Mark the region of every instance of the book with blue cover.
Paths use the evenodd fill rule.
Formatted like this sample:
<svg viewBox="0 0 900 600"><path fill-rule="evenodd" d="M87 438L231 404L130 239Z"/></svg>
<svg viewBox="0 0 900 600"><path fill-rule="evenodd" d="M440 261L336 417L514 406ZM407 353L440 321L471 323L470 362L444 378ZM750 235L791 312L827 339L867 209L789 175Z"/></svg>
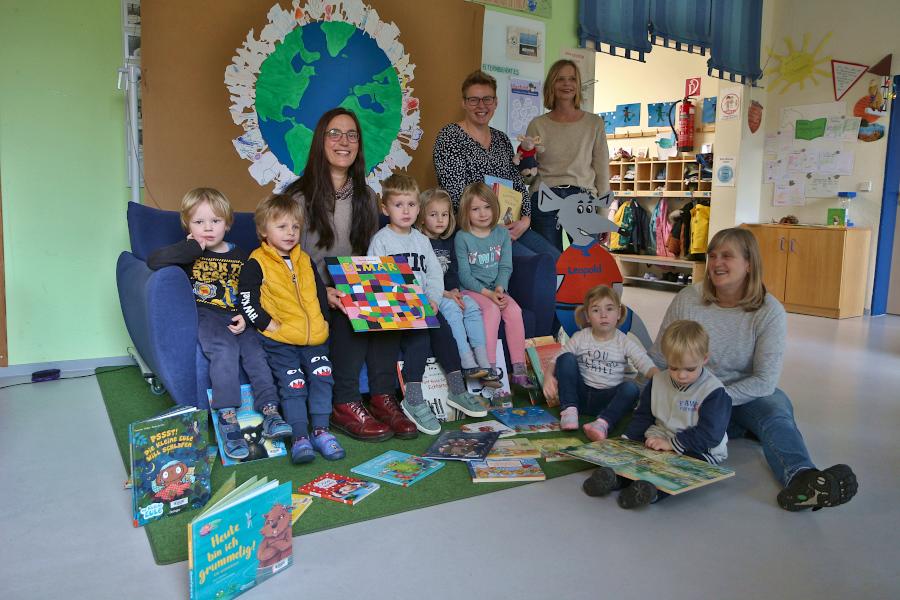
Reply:
<svg viewBox="0 0 900 600"><path fill-rule="evenodd" d="M253 396L250 384L243 384L240 389L241 397L241 406L237 409L236 416L241 428L241 432L248 444L250 452L247 458L236 460L228 457L224 451L224 445L219 429L218 410L212 409L213 424L223 466L229 466L261 459L273 458L287 455L287 450L283 440L263 438L263 415L253 409ZM212 389L207 389L208 396L212 401Z"/></svg>
<svg viewBox="0 0 900 600"><path fill-rule="evenodd" d="M210 473L211 462L208 458L208 412L191 407L177 407L158 416L129 424L129 437L133 518L133 526L140 527L151 521L205 505L211 496Z"/></svg>
<svg viewBox="0 0 900 600"><path fill-rule="evenodd" d="M505 425L519 434L541 433L559 431L560 427L559 420L547 411L537 406L526 407L504 408L491 410L492 414Z"/></svg>
<svg viewBox="0 0 900 600"><path fill-rule="evenodd" d="M235 489L235 476L232 475L203 512L189 524L188 531L190 594L192 600L225 600L236 597L293 565L292 542L292 511L291 482L281 483L254 476Z"/></svg>
<svg viewBox="0 0 900 600"><path fill-rule="evenodd" d="M394 450L390 450L351 469L351 473L376 479L404 487L408 487L430 475L445 465L438 461Z"/></svg>

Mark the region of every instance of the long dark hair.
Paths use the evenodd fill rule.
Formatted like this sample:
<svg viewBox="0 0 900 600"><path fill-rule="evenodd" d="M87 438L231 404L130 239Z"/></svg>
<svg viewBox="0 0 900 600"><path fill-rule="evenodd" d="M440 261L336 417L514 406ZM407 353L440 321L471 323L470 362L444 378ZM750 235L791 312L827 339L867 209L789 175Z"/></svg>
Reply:
<svg viewBox="0 0 900 600"><path fill-rule="evenodd" d="M338 115L347 115L352 119L359 134L358 153L348 172L353 187L350 238L353 253L361 255L366 253L372 236L377 228L377 219L367 184L363 146L363 132L355 113L343 108L335 108L322 115L316 126L310 147L307 164L303 175L285 189L284 193L295 197L299 193L303 193L307 222L310 230L318 234L317 248L329 248L334 245L335 235L329 216L334 214L336 193L332 181L330 167L325 155L325 134L329 123Z"/></svg>

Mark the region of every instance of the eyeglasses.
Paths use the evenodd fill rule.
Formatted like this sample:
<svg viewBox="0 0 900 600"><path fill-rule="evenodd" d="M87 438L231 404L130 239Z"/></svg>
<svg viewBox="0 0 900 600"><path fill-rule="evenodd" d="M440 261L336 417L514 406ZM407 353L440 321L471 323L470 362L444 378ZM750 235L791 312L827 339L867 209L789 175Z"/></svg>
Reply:
<svg viewBox="0 0 900 600"><path fill-rule="evenodd" d="M474 107L481 103L486 107L489 107L494 105L496 101L496 96L486 96L482 97L472 96L470 97L465 97L464 100L468 106Z"/></svg>
<svg viewBox="0 0 900 600"><path fill-rule="evenodd" d="M345 132L337 128L333 128L326 131L325 133L328 139L334 141L339 141L342 137L346 136L347 141L352 144L358 143L360 139L360 135L358 131L352 130Z"/></svg>

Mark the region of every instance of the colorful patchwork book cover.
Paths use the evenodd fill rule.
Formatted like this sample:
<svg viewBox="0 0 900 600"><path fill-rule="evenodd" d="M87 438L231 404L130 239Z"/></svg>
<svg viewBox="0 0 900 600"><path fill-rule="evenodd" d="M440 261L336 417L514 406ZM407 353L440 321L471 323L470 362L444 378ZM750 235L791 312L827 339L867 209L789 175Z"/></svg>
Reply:
<svg viewBox="0 0 900 600"><path fill-rule="evenodd" d="M583 445L583 441L574 437L562 437L560 438L539 439L533 440L533 444L540 450L541 456L546 462L552 462L573 460L575 458L561 451L567 448Z"/></svg>
<svg viewBox="0 0 900 600"><path fill-rule="evenodd" d="M217 498L188 527L190 594L191 600L226 600L237 596L293 565L291 517L291 483L252 478L235 489L233 476L217 494Z"/></svg>
<svg viewBox="0 0 900 600"><path fill-rule="evenodd" d="M299 487L298 492L354 506L359 503L371 494L380 488L380 484L329 472L319 476L313 480Z"/></svg>
<svg viewBox="0 0 900 600"><path fill-rule="evenodd" d="M474 461L467 463L473 483L487 483L496 482L501 483L531 481L544 481L546 476L535 459L501 459L497 460L488 459L483 461Z"/></svg>
<svg viewBox="0 0 900 600"><path fill-rule="evenodd" d="M129 424L129 435L133 516L133 526L139 527L159 518L176 514L188 509L203 507L210 498L210 463L208 449L208 412L191 407L179 407L150 419Z"/></svg>
<svg viewBox="0 0 900 600"><path fill-rule="evenodd" d="M442 462L394 450L390 450L374 458L351 469L352 473L376 479L404 487L408 487L432 474L444 466Z"/></svg>
<svg viewBox="0 0 900 600"><path fill-rule="evenodd" d="M518 459L539 458L541 455L540 451L528 438L511 438L513 439L497 440L487 456L487 460L513 458Z"/></svg>
<svg viewBox="0 0 900 600"><path fill-rule="evenodd" d="M499 437L499 433L493 432L485 432L467 433L459 431L444 431L423 454L424 457L439 460L458 460L463 461L484 460Z"/></svg>
<svg viewBox="0 0 900 600"><path fill-rule="evenodd" d="M542 408L535 406L527 407L494 409L490 412L499 420L518 434L525 434L551 432L560 430L560 424L558 419Z"/></svg>
<svg viewBox="0 0 900 600"><path fill-rule="evenodd" d="M247 440L250 452L247 458L240 460L233 459L225 455L223 441L219 429L218 411L213 408L212 412L214 429L223 466L230 466L256 460L278 457L287 455L287 450L283 441L263 438L262 431L263 416L253 409L253 398L250 384L243 384L241 388L241 405L237 411L237 417L243 437ZM208 397L212 400L212 389L207 389Z"/></svg>
<svg viewBox="0 0 900 600"><path fill-rule="evenodd" d="M500 434L499 438L506 438L516 435L516 432L495 420L489 420L474 423L464 424L460 427L461 431L469 433L474 432L496 432Z"/></svg>
<svg viewBox="0 0 900 600"><path fill-rule="evenodd" d="M404 257L343 256L339 257L326 257L326 262L336 289L346 294L342 300L355 333L385 330L432 328L439 327L439 322L422 289Z"/></svg>
<svg viewBox="0 0 900 600"><path fill-rule="evenodd" d="M648 481L664 492L675 495L731 477L735 474L732 469L707 463L703 461L668 452L655 451L645 447L642 443L623 439L607 439L567 449L566 453L574 457L591 463L610 467L619 475L632 480L642 479Z"/></svg>

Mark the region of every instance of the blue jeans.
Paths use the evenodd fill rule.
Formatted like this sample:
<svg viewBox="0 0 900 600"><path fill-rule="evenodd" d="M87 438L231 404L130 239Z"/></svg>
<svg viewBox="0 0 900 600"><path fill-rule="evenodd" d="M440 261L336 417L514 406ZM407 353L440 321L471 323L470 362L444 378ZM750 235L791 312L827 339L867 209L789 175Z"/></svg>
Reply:
<svg viewBox="0 0 900 600"><path fill-rule="evenodd" d="M791 402L782 390L776 389L772 395L754 399L744 404L733 407L731 417L727 431L729 438L735 439L743 436L749 431L758 438L763 448L766 459L771 469L783 486L787 485L791 478L800 471L815 468L795 421Z"/></svg>
<svg viewBox="0 0 900 600"><path fill-rule="evenodd" d="M332 374L332 364L328 356L328 345L299 346L280 342L261 336L273 377L278 386L282 412L286 421L292 428L294 437L307 436L310 423L314 427L327 427L332 409L332 401L334 382Z"/></svg>
<svg viewBox="0 0 900 600"><path fill-rule="evenodd" d="M539 208L538 197L538 193L536 192L531 195L531 229L540 235L558 249L558 253L562 253L562 243L561 230L557 225L557 216L558 210L548 211L543 211ZM583 188L571 185L559 186L550 188L552 192L562 199L572 195L585 192Z"/></svg>
<svg viewBox="0 0 900 600"><path fill-rule="evenodd" d="M538 254L546 254L552 257L555 265L561 254L561 250L556 247L532 229L527 229L519 238L512 243L512 251L513 257L526 256L532 256ZM532 220L532 228L534 227Z"/></svg>
<svg viewBox="0 0 900 600"><path fill-rule="evenodd" d="M637 404L641 392L633 381L624 381L615 387L603 389L592 388L585 383L581 375L577 359L573 354L566 352L557 357L555 369L558 386L561 410L574 406L578 408L579 413L600 416L606 420L611 430L625 415L633 411Z"/></svg>
<svg viewBox="0 0 900 600"><path fill-rule="evenodd" d="M464 311L454 300L445 297L441 299L439 306L440 311L450 328L461 359L461 367L466 368L473 368L477 366L473 352L474 348L482 348L486 351L485 330L480 309L474 300L467 296L463 295Z"/></svg>

